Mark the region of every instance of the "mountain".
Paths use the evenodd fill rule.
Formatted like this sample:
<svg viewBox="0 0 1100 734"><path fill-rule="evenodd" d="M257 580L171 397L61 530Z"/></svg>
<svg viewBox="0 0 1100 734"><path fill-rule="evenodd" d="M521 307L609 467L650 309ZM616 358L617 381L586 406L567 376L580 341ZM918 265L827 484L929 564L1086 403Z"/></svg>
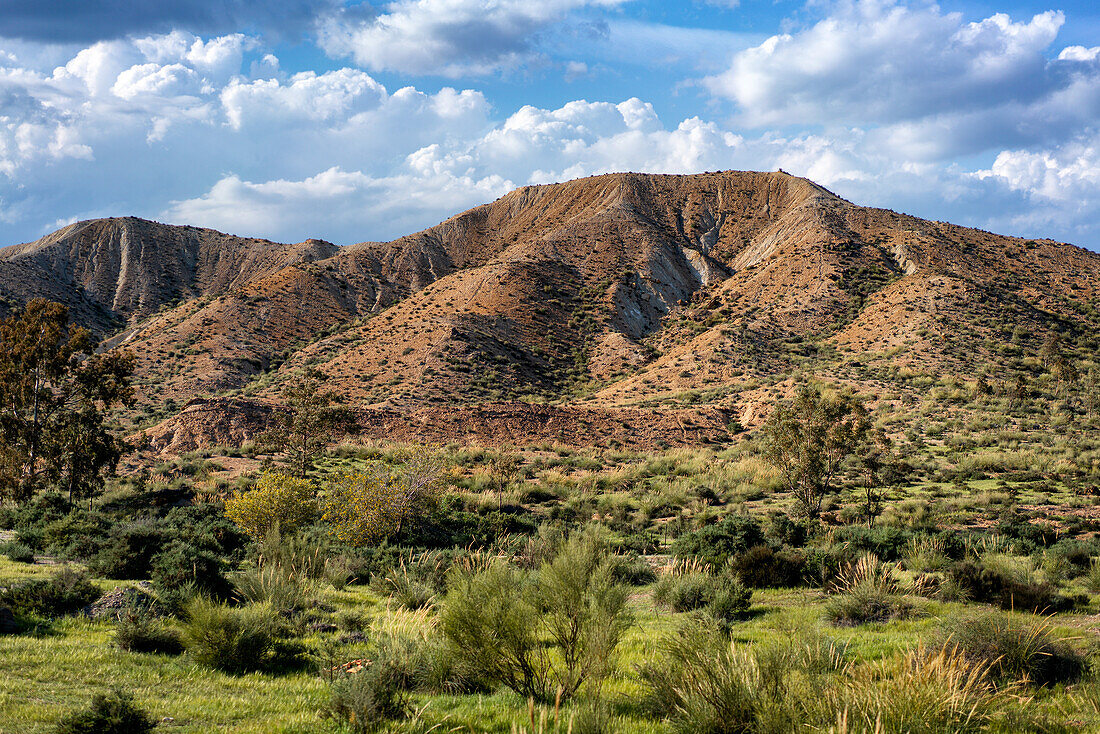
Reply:
<svg viewBox="0 0 1100 734"><path fill-rule="evenodd" d="M12 304L40 294L69 304L77 320L110 337L106 345L135 351L146 421L201 394L228 396L204 402L159 432L202 443L196 421L222 425L247 401L276 404L283 385L308 367L327 376L327 384L363 410L363 423L392 436L401 416L415 416L418 430L448 439L477 424L479 435L547 436L636 434L664 442L698 440L687 426L704 425L709 440L719 440L727 425L758 423L771 403L804 376L815 375L875 395L913 393L922 376L972 378L982 369L994 380L1018 369L1054 333L1071 344L1086 343L1099 333L1100 255L1067 244L1009 237L852 204L805 179L781 173L722 172L682 176L617 174L520 189L421 232L389 242L366 242L342 248L316 240L286 245L127 218L77 223L31 244L0 249L0 295ZM614 414L607 430L587 429ZM646 419L661 430L639 431Z"/></svg>

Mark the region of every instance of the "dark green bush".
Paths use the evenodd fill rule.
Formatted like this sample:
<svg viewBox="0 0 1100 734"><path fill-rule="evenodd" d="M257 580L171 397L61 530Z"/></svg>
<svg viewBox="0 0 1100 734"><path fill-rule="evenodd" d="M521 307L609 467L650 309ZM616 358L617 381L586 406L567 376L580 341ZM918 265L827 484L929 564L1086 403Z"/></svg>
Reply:
<svg viewBox="0 0 1100 734"><path fill-rule="evenodd" d="M0 592L0 604L8 607L17 615L35 615L53 617L76 613L102 596L102 591L90 581L85 573L66 568L47 579L32 579L19 582Z"/></svg>
<svg viewBox="0 0 1100 734"><path fill-rule="evenodd" d="M231 586L223 574L222 564L218 556L212 552L175 540L154 558L150 576L153 583L159 592L168 591L191 585L198 591L223 598L227 597L231 590Z"/></svg>
<svg viewBox="0 0 1100 734"><path fill-rule="evenodd" d="M764 535L758 522L753 517L738 515L731 515L719 522L679 537L672 546L672 554L681 558L694 557L717 568L723 566L729 556L744 552L754 546L763 545Z"/></svg>
<svg viewBox="0 0 1100 734"><path fill-rule="evenodd" d="M727 583L720 585L714 592L706 608L707 612L715 621L722 630L729 631L735 622L745 619L751 607L752 591L731 578Z"/></svg>
<svg viewBox="0 0 1100 734"><path fill-rule="evenodd" d="M12 561L18 563L33 563L35 559L34 552L32 548L24 543L16 541L12 541L4 545L3 550L4 554Z"/></svg>
<svg viewBox="0 0 1100 734"><path fill-rule="evenodd" d="M966 560L955 564L949 569L948 578L971 600L999 605L1003 609L1050 613L1066 611L1075 607L1084 600L1064 595L1047 582L1031 582L1013 578L994 568L989 567L977 561Z"/></svg>
<svg viewBox="0 0 1100 734"><path fill-rule="evenodd" d="M401 671L390 659L384 658L367 662L357 671L340 675L332 683L327 713L332 717L347 724L351 730L357 734L374 731L383 726L386 722L406 718L409 712L409 698L402 684Z"/></svg>
<svg viewBox="0 0 1100 734"><path fill-rule="evenodd" d="M163 547L166 540L164 532L153 524L144 523L136 524L126 523L113 526L101 548L88 562L88 567L91 572L101 577L115 579L146 579L150 577L153 558Z"/></svg>
<svg viewBox="0 0 1100 734"><path fill-rule="evenodd" d="M898 619L903 619L913 616L916 610L912 603L903 597L871 586L857 586L847 593L834 597L825 607L825 618L837 627L849 627L872 623L883 623Z"/></svg>
<svg viewBox="0 0 1100 734"><path fill-rule="evenodd" d="M74 560L88 558L97 551L109 526L109 521L100 514L82 509L75 509L66 515L42 526L42 540L49 554Z"/></svg>
<svg viewBox="0 0 1100 734"><path fill-rule="evenodd" d="M154 730L155 723L147 713L134 705L130 694L117 690L107 695L101 694L95 696L89 707L62 719L55 730L57 734L145 734Z"/></svg>
<svg viewBox="0 0 1100 734"><path fill-rule="evenodd" d="M854 558L867 553L872 553L884 561L896 561L902 556L913 536L912 532L889 526L878 526L871 528L861 525L852 525L839 528L834 532L834 543L845 546L850 557Z"/></svg>
<svg viewBox="0 0 1100 734"><path fill-rule="evenodd" d="M791 587L799 586L803 583L805 564L805 556L798 552L790 550L773 551L769 546L756 546L730 558L729 569L746 585L753 588Z"/></svg>

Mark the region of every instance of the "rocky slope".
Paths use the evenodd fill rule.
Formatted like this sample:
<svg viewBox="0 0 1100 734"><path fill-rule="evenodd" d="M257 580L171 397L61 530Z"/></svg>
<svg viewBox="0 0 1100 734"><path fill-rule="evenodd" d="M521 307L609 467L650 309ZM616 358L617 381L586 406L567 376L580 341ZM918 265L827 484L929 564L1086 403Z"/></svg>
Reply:
<svg viewBox="0 0 1100 734"><path fill-rule="evenodd" d="M107 346L134 350L149 421L157 407L181 405L200 394L243 393L252 406L278 403L282 386L308 369L321 372L330 388L362 410L364 430L396 435L401 414L422 434L455 438L469 425L485 440L530 439L539 432L593 437L635 433L651 442L693 441L684 425L706 425L708 440L733 422L756 424L773 400L789 391L795 374L815 374L871 392L885 391L900 372L973 376L980 367L996 377L1055 333L1077 341L1097 335L1100 255L1062 243L1023 240L855 205L806 180L780 173L723 172L684 176L614 174L553 185L524 187L421 232L386 243L368 242L343 248L316 241L285 245L124 218L78 223L34 243L0 250L0 294L15 303L39 294L69 303L80 320L102 331L116 329ZM243 404L203 401L202 409L158 429L162 446L201 443L201 423L223 426ZM227 434L242 439L250 430L243 424Z"/></svg>

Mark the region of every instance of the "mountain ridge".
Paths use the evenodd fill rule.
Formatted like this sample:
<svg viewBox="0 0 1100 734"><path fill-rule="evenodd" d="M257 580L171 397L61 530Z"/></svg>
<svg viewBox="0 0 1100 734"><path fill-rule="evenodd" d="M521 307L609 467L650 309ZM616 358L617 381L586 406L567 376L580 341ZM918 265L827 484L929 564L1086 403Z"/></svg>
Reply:
<svg viewBox="0 0 1100 734"><path fill-rule="evenodd" d="M522 188L395 241L338 246L316 240L289 245L125 218L78 223L33 243L0 249L0 293L17 302L37 292L66 296L77 317L114 334L105 345L135 350L146 423L198 395L232 395L277 404L283 385L309 368L353 405L372 411L445 412L448 406L549 403L584 410L722 409L749 426L791 388L795 373L817 375L855 387L887 384L900 369L970 375L982 364L994 373L1012 371L1053 332L1073 338L1095 334L1100 255L1062 243L1010 237L853 204L810 181L783 173L720 172L689 175L619 173ZM61 277L27 276L34 269Z"/></svg>

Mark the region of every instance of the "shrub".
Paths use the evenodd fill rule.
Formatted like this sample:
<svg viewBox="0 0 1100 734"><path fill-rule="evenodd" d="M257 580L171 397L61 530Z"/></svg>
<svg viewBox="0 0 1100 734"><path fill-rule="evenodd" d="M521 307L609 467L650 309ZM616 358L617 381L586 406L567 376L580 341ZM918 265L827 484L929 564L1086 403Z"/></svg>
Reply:
<svg viewBox="0 0 1100 734"><path fill-rule="evenodd" d="M1081 600L1062 594L1049 583L1016 578L1002 570L977 561L962 561L952 566L947 575L952 583L972 600L999 605L1002 609L1052 613L1070 610Z"/></svg>
<svg viewBox="0 0 1100 734"><path fill-rule="evenodd" d="M332 682L328 713L332 717L347 723L353 732L359 733L373 731L387 721L403 719L408 715L409 701L401 682L400 671L389 658L377 658L364 664L359 669L339 676Z"/></svg>
<svg viewBox="0 0 1100 734"><path fill-rule="evenodd" d="M189 586L193 586L198 591L217 596L224 597L228 595L230 586L223 574L221 561L213 552L203 550L176 539L154 558L151 573L152 582L157 589L162 592Z"/></svg>
<svg viewBox="0 0 1100 734"><path fill-rule="evenodd" d="M450 579L449 590L441 607L439 619L440 629L454 650L485 678L504 685L523 696L544 700L549 694L547 677L549 669L548 655L539 638L538 610L533 602L528 580L517 570L500 561L477 573L456 568Z"/></svg>
<svg viewBox="0 0 1100 734"><path fill-rule="evenodd" d="M302 578L276 564L266 564L244 571L234 576L235 596L242 601L255 604L267 604L280 613L291 615L298 613L307 607L313 591L311 581L307 578Z"/></svg>
<svg viewBox="0 0 1100 734"><path fill-rule="evenodd" d="M67 558L80 559L89 557L97 551L102 538L108 527L108 521L99 514L80 509L75 509L66 515L50 522L42 527L42 541L51 554Z"/></svg>
<svg viewBox="0 0 1100 734"><path fill-rule="evenodd" d="M710 626L696 623L660 641L658 657L637 669L646 691L641 702L651 714L670 719L675 732L717 734L763 731L794 730L798 724L789 720L784 704L790 657L769 656L767 670L763 669L757 656L749 649L736 644Z"/></svg>
<svg viewBox="0 0 1100 734"><path fill-rule="evenodd" d="M731 557L729 567L742 583L754 588L785 587L801 586L806 560L802 553L786 550L776 552L766 546L757 546Z"/></svg>
<svg viewBox="0 0 1100 734"><path fill-rule="evenodd" d="M400 568L392 571L382 580L382 587L396 603L405 609L411 611L432 606L435 600L435 594L434 589L418 580L415 576L410 577L407 568L403 563Z"/></svg>
<svg viewBox="0 0 1100 734"><path fill-rule="evenodd" d="M874 554L865 554L858 562L840 570L833 587L842 593L826 605L825 613L828 620L836 626L855 626L868 623L881 623L910 616L915 612L912 603L900 596L901 588L894 575L894 565L880 561Z"/></svg>
<svg viewBox="0 0 1100 734"><path fill-rule="evenodd" d="M654 588L654 600L657 605L675 612L684 612L696 610L706 606L713 600L716 586L714 578L709 574L697 571L682 573L673 573L662 575Z"/></svg>
<svg viewBox="0 0 1100 734"><path fill-rule="evenodd" d="M746 617L751 605L752 591L731 578L728 583L718 586L706 608L708 613L716 622L721 630L728 631L736 621L740 621Z"/></svg>
<svg viewBox="0 0 1100 734"><path fill-rule="evenodd" d="M729 556L743 552L754 546L763 545L764 536L759 524L754 518L747 516L731 515L719 522L696 531L680 536L672 546L672 554L681 558L693 557L717 567L723 566Z"/></svg>
<svg viewBox="0 0 1100 734"><path fill-rule="evenodd" d="M546 701L555 690L571 697L586 681L596 688L613 670L617 646L631 619L626 603L626 591L612 579L611 564L605 557L606 547L592 531L572 536L554 560L542 566L535 581L500 561L481 571L453 568L448 591L439 614L440 628L456 656L468 662L479 678L502 684L524 696Z"/></svg>
<svg viewBox="0 0 1100 734"><path fill-rule="evenodd" d="M853 731L907 732L911 734L938 734L945 731L963 734L986 731L1006 701L1006 696L996 690L990 681L984 665L972 663L950 648L942 648L930 653L924 650L911 651L903 657L851 668L840 686L827 690L826 701L846 725L842 730Z"/></svg>
<svg viewBox="0 0 1100 734"><path fill-rule="evenodd" d="M20 582L0 592L0 604L8 607L17 615L38 615L52 617L75 613L94 602L102 595L102 591L89 580L86 574L65 567L49 579L33 579Z"/></svg>
<svg viewBox="0 0 1100 734"><path fill-rule="evenodd" d="M119 524L111 528L107 539L96 554L89 559L88 566L89 570L98 576L114 579L147 579L150 575L153 556L164 546L165 536L162 530L150 524Z"/></svg>
<svg viewBox="0 0 1100 734"><path fill-rule="evenodd" d="M131 652L156 653L174 655L182 652L183 647L178 634L161 620L150 614L137 610L125 610L118 615L113 639L120 649Z"/></svg>
<svg viewBox="0 0 1100 734"><path fill-rule="evenodd" d="M57 734L145 734L154 730L155 724L148 714L134 705L130 694L117 690L109 694L96 695L87 709L72 714L62 719L55 730Z"/></svg>
<svg viewBox="0 0 1100 734"><path fill-rule="evenodd" d="M17 541L13 541L5 544L3 552L10 560L17 563L34 563L35 556L32 548L25 544Z"/></svg>
<svg viewBox="0 0 1100 734"><path fill-rule="evenodd" d="M642 557L636 555L632 556L616 556L612 558L612 575L617 582L633 586L644 586L652 583L657 580L657 575L652 566Z"/></svg>
<svg viewBox="0 0 1100 734"><path fill-rule="evenodd" d="M1081 675L1084 665L1083 659L1066 642L1055 637L1048 622L1019 619L1013 616L992 612L950 619L941 631L940 644L955 647L967 660L986 666L993 677L999 680L1010 682L1018 681L1044 685L1073 680Z"/></svg>
<svg viewBox="0 0 1100 734"><path fill-rule="evenodd" d="M189 601L185 608L185 618L181 632L182 645L197 663L205 667L232 673L240 673L262 669L270 663L279 637L278 625L269 607L261 605L233 608L198 595Z"/></svg>
<svg viewBox="0 0 1100 734"><path fill-rule="evenodd" d="M277 527L284 531L293 531L309 522L316 514L317 508L314 485L310 481L275 472L267 471L262 473L254 488L247 491L238 490L225 504L225 515L254 539L262 538L273 529Z"/></svg>

